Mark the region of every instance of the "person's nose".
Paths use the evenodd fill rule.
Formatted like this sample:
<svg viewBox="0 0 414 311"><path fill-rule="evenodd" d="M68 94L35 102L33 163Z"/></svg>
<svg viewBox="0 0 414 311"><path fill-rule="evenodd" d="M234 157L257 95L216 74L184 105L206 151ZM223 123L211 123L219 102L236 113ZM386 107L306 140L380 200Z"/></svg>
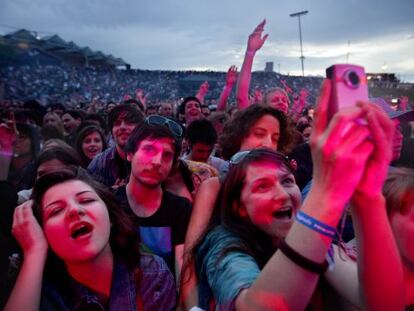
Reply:
<svg viewBox="0 0 414 311"><path fill-rule="evenodd" d="M271 149L273 149L273 144L271 135L267 135L264 137L263 138L261 142L261 147L265 147Z"/></svg>
<svg viewBox="0 0 414 311"><path fill-rule="evenodd" d="M79 217L85 214L85 210L82 206L75 202L70 202L68 208L68 217L72 219L73 218Z"/></svg>
<svg viewBox="0 0 414 311"><path fill-rule="evenodd" d="M163 153L159 152L154 155L153 156L151 160L151 162L153 165L160 166L162 162L162 154Z"/></svg>
<svg viewBox="0 0 414 311"><path fill-rule="evenodd" d="M277 181L274 191L273 199L276 201L283 203L290 199L289 193L286 190L283 186L283 185L278 182Z"/></svg>
<svg viewBox="0 0 414 311"><path fill-rule="evenodd" d="M127 124L124 120L122 120L120 126L120 128L126 128Z"/></svg>

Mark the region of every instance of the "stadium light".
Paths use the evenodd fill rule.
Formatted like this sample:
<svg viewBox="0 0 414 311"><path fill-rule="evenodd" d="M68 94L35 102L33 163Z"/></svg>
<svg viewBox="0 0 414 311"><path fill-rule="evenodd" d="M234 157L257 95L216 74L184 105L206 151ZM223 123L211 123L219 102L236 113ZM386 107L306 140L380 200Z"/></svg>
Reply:
<svg viewBox="0 0 414 311"><path fill-rule="evenodd" d="M301 25L301 21L300 19L301 15L304 15L308 13L308 11L301 11L299 12L298 12L290 14L290 17L298 17L299 31L300 44L300 48L301 56L300 55L302 70L302 74L304 77L304 60L302 42L302 38Z"/></svg>

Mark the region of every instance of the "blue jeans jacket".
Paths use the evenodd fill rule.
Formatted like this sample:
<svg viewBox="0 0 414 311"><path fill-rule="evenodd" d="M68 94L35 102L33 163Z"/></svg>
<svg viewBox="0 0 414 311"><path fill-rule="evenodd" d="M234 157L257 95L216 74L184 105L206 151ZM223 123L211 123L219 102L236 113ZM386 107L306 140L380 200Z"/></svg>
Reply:
<svg viewBox="0 0 414 311"><path fill-rule="evenodd" d="M133 311L142 309L137 306L135 279L134 274L124 265L115 261L114 266L110 295L107 306L103 306L96 293L72 279L72 299L65 293L59 292L52 284L44 283L43 286L40 310L50 311L55 310L70 311L74 310L78 311L85 310L102 310L114 311L118 310ZM176 304L177 294L175 288L174 278L163 260L155 255L142 254L141 259L141 267L140 294L142 303L144 310L173 310Z"/></svg>

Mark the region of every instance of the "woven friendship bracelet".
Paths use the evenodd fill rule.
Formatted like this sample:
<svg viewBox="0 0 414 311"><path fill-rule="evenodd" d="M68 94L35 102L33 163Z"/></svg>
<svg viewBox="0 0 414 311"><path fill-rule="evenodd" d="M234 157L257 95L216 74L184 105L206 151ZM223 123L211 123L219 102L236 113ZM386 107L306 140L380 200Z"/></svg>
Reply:
<svg viewBox="0 0 414 311"><path fill-rule="evenodd" d="M308 215L301 211L299 211L296 216L296 220L300 223L315 231L324 235L330 238L335 238L336 233L336 229L331 226L327 225Z"/></svg>

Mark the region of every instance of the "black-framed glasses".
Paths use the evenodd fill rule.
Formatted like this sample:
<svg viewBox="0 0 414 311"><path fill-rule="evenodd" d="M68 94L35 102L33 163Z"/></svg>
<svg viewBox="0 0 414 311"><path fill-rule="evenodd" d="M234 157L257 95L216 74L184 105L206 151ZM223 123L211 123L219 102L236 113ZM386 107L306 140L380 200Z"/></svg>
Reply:
<svg viewBox="0 0 414 311"><path fill-rule="evenodd" d="M156 125L167 126L174 136L181 138L183 134L183 130L181 126L176 122L168 118L158 115L150 115L152 116L148 116L145 120L146 123L150 125Z"/></svg>

